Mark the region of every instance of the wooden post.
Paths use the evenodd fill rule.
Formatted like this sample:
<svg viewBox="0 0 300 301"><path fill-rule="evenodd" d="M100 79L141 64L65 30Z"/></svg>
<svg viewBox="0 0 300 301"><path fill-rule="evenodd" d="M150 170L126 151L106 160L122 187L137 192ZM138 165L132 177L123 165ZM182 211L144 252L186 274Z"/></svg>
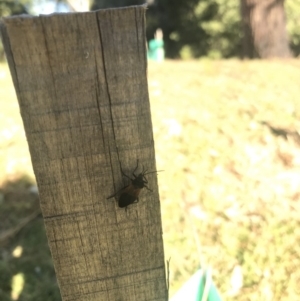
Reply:
<svg viewBox="0 0 300 301"><path fill-rule="evenodd" d="M114 300L167 300L160 206L156 174L148 174L149 187L154 191L142 190L139 203L130 205L127 210L119 208L114 198L106 199L129 182L122 177L120 165L128 175L135 168L137 160L149 170L156 170L151 117L146 74L145 5L118 9L102 10L94 12L31 17L22 16L3 19L1 26L2 37L19 103L40 195L40 201L49 243L63 301Z"/></svg>

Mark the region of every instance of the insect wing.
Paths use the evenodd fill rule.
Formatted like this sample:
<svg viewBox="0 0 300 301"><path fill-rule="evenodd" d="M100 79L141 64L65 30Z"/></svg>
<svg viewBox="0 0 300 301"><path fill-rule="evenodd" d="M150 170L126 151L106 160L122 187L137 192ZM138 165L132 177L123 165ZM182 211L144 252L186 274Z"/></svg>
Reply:
<svg viewBox="0 0 300 301"><path fill-rule="evenodd" d="M118 201L118 204L120 208L123 208L128 206L129 205L134 203L137 199L141 189L136 189L133 185L129 185L123 190Z"/></svg>
<svg viewBox="0 0 300 301"><path fill-rule="evenodd" d="M121 193L122 193L123 190L124 192L129 185L128 185L124 187L112 195L106 198L108 199L112 198L116 196Z"/></svg>
<svg viewBox="0 0 300 301"><path fill-rule="evenodd" d="M137 198L136 198L133 196L127 193L123 193L120 197L118 201L118 206L121 208L127 207L129 205L134 203Z"/></svg>

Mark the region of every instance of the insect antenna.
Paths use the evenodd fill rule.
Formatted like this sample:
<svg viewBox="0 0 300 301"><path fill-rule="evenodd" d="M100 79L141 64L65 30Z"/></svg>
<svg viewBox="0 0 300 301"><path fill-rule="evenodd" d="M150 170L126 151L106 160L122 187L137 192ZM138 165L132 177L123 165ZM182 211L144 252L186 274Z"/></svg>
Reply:
<svg viewBox="0 0 300 301"><path fill-rule="evenodd" d="M157 171L153 171L145 173L142 174L145 175L153 173L160 172L164 171L165 170L161 170Z"/></svg>

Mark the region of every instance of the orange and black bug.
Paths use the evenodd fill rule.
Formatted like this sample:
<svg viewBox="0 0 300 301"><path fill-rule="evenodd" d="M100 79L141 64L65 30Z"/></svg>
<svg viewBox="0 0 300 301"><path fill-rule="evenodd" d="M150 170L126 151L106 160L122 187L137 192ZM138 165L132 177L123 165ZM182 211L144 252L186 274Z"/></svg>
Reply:
<svg viewBox="0 0 300 301"><path fill-rule="evenodd" d="M143 169L141 173L137 175L135 173L138 167L139 163L138 159L137 161L137 165L132 174L134 178L133 179L131 178L123 172L122 168L121 167L121 172L123 176L127 177L131 182L131 183L123 188L119 191L113 195L107 198L108 199L112 198L118 194L120 194L120 196L118 200L118 206L121 208L126 208L128 205L139 202L139 195L141 191L144 187L148 190L152 192L152 190L147 186L148 182L148 181L145 176L145 175L158 172L160 171L154 171L148 172L146 171L143 165Z"/></svg>

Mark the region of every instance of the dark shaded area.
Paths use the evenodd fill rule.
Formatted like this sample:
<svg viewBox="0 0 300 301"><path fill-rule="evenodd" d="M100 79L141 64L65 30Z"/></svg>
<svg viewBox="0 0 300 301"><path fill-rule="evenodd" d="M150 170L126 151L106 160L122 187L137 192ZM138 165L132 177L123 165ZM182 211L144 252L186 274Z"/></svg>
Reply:
<svg viewBox="0 0 300 301"><path fill-rule="evenodd" d="M136 5L147 3L148 8L146 12L147 22L147 28L146 33L148 42L154 38L154 34L158 28L162 29L164 36L165 53L168 58L182 58L182 51L188 49L188 57L196 58L206 56L214 58L228 58L232 57L249 58L290 57L292 53L299 56L300 48L298 31L294 28L287 37L284 0L229 0L225 3L219 0L179 0L175 1L169 0L122 0L118 1L95 0L92 9L98 9ZM292 14L290 17L295 19L296 15Z"/></svg>
<svg viewBox="0 0 300 301"><path fill-rule="evenodd" d="M91 10L102 9L113 7L123 7L137 5L141 5L146 3L148 1L142 0L102 0L95 0L91 8Z"/></svg>
<svg viewBox="0 0 300 301"><path fill-rule="evenodd" d="M33 189L35 186L30 180L23 178L12 182L8 182L0 187L0 194L1 198L0 207L0 218L1 222L0 227L0 300L5 301L11 301L12 283L13 276L20 273L24 274L24 287L19 297L18 301L30 301L34 300L57 301L61 300L60 294L57 283L51 256L45 232L43 219L40 213L38 195ZM22 251L20 257L13 256L13 252L17 247L21 247Z"/></svg>
<svg viewBox="0 0 300 301"><path fill-rule="evenodd" d="M250 13L253 8L254 5L247 4L247 2L242 0L241 1L241 15L243 16L242 21L243 38L242 39L242 58L258 58L258 55L255 50L253 35L252 33L250 21Z"/></svg>
<svg viewBox="0 0 300 301"><path fill-rule="evenodd" d="M25 5L22 3L18 1L14 1L6 0L8 1L2 0L0 2L0 16L11 15L17 15L24 14L28 14L28 11Z"/></svg>
<svg viewBox="0 0 300 301"><path fill-rule="evenodd" d="M189 45L191 48L195 57L198 57L206 54L209 47L208 41L209 37L203 28L199 25L198 18L194 12L195 7L198 3L198 1L186 1L182 0L176 1L176 4L169 0L162 0L155 4L150 6L147 12L147 39L152 39L157 28L163 29L165 46L166 56L172 58L179 58L180 51L185 45ZM203 21L208 20L213 16L217 9L214 2L207 7L203 13L202 18Z"/></svg>
<svg viewBox="0 0 300 301"><path fill-rule="evenodd" d="M177 0L179 1L165 0L150 1L136 0L111 1L105 0L95 0L91 8L92 10L116 7L122 7L132 5L139 5L147 3L148 7L146 12L147 24L146 36L148 41L154 38L154 34L158 28L162 29L164 37L165 48L166 56L170 58L180 58L180 52L184 46L189 46L191 51L191 56L196 57L207 56L210 50L215 49L219 51L223 51L222 56L226 58L234 56L240 56L241 50L240 25L234 21L232 25L224 26L224 30L221 30L218 34L213 36L205 27L206 23L213 20L219 22L222 14L218 2L214 0ZM230 40L230 44L224 50L224 39ZM199 5L201 5L201 9L199 11Z"/></svg>

